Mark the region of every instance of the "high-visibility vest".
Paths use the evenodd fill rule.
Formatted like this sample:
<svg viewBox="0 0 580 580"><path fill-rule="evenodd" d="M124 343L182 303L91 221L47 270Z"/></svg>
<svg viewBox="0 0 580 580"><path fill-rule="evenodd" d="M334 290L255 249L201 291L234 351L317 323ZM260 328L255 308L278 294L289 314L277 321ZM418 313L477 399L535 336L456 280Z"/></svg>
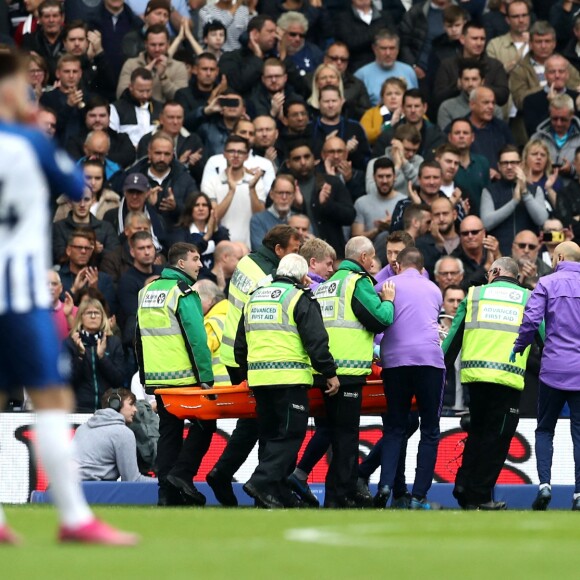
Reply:
<svg viewBox="0 0 580 580"><path fill-rule="evenodd" d="M356 284L363 276L358 273L346 270L339 270L328 280L320 284L316 290L315 295L319 302L325 326L329 336L329 343L330 351L335 360L337 367L337 375L365 376L370 374L373 355L373 346L374 334L363 326L354 313L352 307L352 300Z"/></svg>
<svg viewBox="0 0 580 580"><path fill-rule="evenodd" d="M218 348L212 351L212 369L214 377L214 387L227 386L231 386L231 381L229 375L225 366L221 360L220 354L222 345L223 330L226 317L215 315L205 317L205 322L211 329L216 339L220 344Z"/></svg>
<svg viewBox="0 0 580 580"><path fill-rule="evenodd" d="M302 290L289 283L275 282L269 286L257 289L251 296L244 312L244 321L248 350L248 386L255 387L278 385L306 385L311 386L313 382L312 369L309 357L304 347L294 319L294 307L303 294Z"/></svg>
<svg viewBox="0 0 580 580"><path fill-rule="evenodd" d="M137 313L142 345L145 380L146 386L170 386L191 385L197 383L197 379L192 369L192 364L182 332L176 315L179 299L185 294L176 280L159 279L144 287L139 293L139 305Z"/></svg>
<svg viewBox="0 0 580 580"><path fill-rule="evenodd" d="M525 369L530 350L529 346L521 356L516 356L516 363L510 363L508 357L522 322L525 306L530 294L528 290L507 282L498 282L470 288L466 301L465 325L462 348L460 377L462 383L479 382L488 382L505 385L523 391Z"/></svg>
<svg viewBox="0 0 580 580"><path fill-rule="evenodd" d="M249 299L250 293L259 286L267 284L272 281L272 276L266 274L250 256L244 256L239 262L230 281L228 300L228 309L225 320L220 355L222 363L227 366L234 367L240 366L235 362L234 349L234 344L239 322L241 318L243 309Z"/></svg>

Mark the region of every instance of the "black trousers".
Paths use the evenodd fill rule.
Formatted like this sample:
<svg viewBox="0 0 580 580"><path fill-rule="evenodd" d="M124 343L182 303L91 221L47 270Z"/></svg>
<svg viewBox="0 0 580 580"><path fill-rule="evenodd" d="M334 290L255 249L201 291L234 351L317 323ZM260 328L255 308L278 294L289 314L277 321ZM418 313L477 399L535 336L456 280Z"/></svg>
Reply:
<svg viewBox="0 0 580 580"><path fill-rule="evenodd" d="M157 464L158 468L158 477L160 486L164 486L167 475L171 472L178 477L191 481L196 474L203 459L210 446L212 437L216 430L216 420L207 421L195 420L191 422L188 434L184 441L183 437L184 421L174 416L166 410L160 396L156 395L157 406L159 418L159 432Z"/></svg>
<svg viewBox="0 0 580 580"><path fill-rule="evenodd" d="M333 396L324 395L326 414L331 437L332 453L325 484L325 500L334 501L341 500L356 491L359 444L359 430L364 376L360 383L341 385L337 394Z"/></svg>
<svg viewBox="0 0 580 580"><path fill-rule="evenodd" d="M290 493L286 481L288 475L296 461L297 456L306 433L308 423L309 409L307 390L306 386L272 387L253 388L256 401L260 439L262 443L262 448L259 459L259 463L249 481L262 492L272 494L284 500L284 496Z"/></svg>
<svg viewBox="0 0 580 580"><path fill-rule="evenodd" d="M253 449L259 438L259 429L257 419L252 419L244 418L237 421L236 426L229 439L226 446L214 468L218 470L222 476L232 479L234 475L246 460ZM226 366L232 385L238 385L245 379L239 367L232 367Z"/></svg>
<svg viewBox="0 0 580 580"><path fill-rule="evenodd" d="M462 464L456 474L455 491L461 504L469 504L476 505L493 500L493 490L507 456L511 442L519 421L519 405L521 391L499 384L483 382L468 383L470 398L469 406L471 418L470 427L465 445Z"/></svg>

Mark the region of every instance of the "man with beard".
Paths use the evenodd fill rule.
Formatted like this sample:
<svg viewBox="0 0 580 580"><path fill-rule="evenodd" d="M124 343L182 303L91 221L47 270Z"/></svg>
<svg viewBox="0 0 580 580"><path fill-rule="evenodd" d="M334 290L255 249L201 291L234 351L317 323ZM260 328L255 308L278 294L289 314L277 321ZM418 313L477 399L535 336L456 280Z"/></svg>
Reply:
<svg viewBox="0 0 580 580"><path fill-rule="evenodd" d="M304 142L296 142L290 148L288 158L286 163L291 174L297 179L298 185L295 204L295 210L306 214L310 219L314 235L323 239L333 247L339 257L344 257L344 241L343 226L350 226L354 220L355 212L349 193L341 181L333 176L315 173L315 157L309 144Z"/></svg>
<svg viewBox="0 0 580 580"><path fill-rule="evenodd" d="M67 152L76 160L80 159L84 154L84 144L88 133L92 131L105 131L109 137L110 143L109 158L121 167L125 168L132 164L135 160L135 149L129 137L124 133L119 133L110 127L110 106L108 101L100 96L96 95L87 99L86 102L84 125L81 129L80 134L71 136L68 140L66 146Z"/></svg>
<svg viewBox="0 0 580 580"><path fill-rule="evenodd" d="M110 116L110 125L113 130L127 134L136 148L142 136L152 131L162 109L162 103L152 99L153 77L151 71L146 68L142 67L134 70L131 74L129 86L123 92L118 100L111 105Z"/></svg>
<svg viewBox="0 0 580 580"><path fill-rule="evenodd" d="M131 168L131 172L141 173L148 176L150 188L149 203L154 206L165 220L168 226L176 223L183 209L186 197L190 193L197 190L197 184L183 165L175 159L174 150L174 142L171 136L163 131L158 131L152 138L149 144L147 157L138 162Z"/></svg>
<svg viewBox="0 0 580 580"><path fill-rule="evenodd" d="M148 279L153 275L160 274L162 270L161 266L154 265L156 252L151 233L147 231L138 231L129 240L130 253L133 259L133 263L121 277L118 284L119 312L119 327L121 328L123 344L129 348L133 343L137 311L138 305L138 295Z"/></svg>
<svg viewBox="0 0 580 580"><path fill-rule="evenodd" d="M460 240L455 228L455 222L457 218L457 212L451 200L441 197L433 201L431 205L431 213L432 219L430 231L420 236L415 240L416 246L422 253L424 257L424 266L429 273L430 277L434 280L434 271L436 262L443 256L449 254L455 250L459 245Z"/></svg>
<svg viewBox="0 0 580 580"><path fill-rule="evenodd" d="M184 107L185 116L184 125L190 131L194 131L200 122L201 116L195 112L201 107L206 106L211 99L217 86L222 86L217 84L219 72L217 58L212 54L208 52L204 52L197 56L196 62L193 68L193 73L187 87L177 90L174 97L176 102L180 103ZM224 89L225 87L225 77L224 80Z"/></svg>
<svg viewBox="0 0 580 580"><path fill-rule="evenodd" d="M327 137L322 147L321 156L322 163L318 165L319 170L326 174L338 177L344 184L348 190L353 201L365 195L365 175L363 171L353 167L353 163L348 158L349 153L346 142L339 137Z"/></svg>
<svg viewBox="0 0 580 580"><path fill-rule="evenodd" d="M253 120L255 135L253 150L256 154L264 157L272 163L277 171L283 161L283 156L277 146L277 142L279 134L276 122L270 115L260 115Z"/></svg>
<svg viewBox="0 0 580 580"><path fill-rule="evenodd" d="M448 138L449 143L455 146L459 152L459 167L455 179L456 184L464 193L468 197L472 214L479 215L479 209L482 189L489 186L490 180L490 166L489 162L483 155L479 155L471 152L471 146L475 138L473 129L468 119L456 119L451 123Z"/></svg>
<svg viewBox="0 0 580 580"><path fill-rule="evenodd" d="M320 90L319 102L320 116L312 124L312 136L313 150L318 159L325 140L330 136L338 136L346 143L350 159L354 167L362 171L366 170L366 164L370 157L370 147L364 130L360 124L354 120L345 118L341 113L345 101L337 87L327 85Z"/></svg>
<svg viewBox="0 0 580 580"><path fill-rule="evenodd" d="M408 190L409 197L398 202L393 213L391 231L404 229L403 216L405 209L412 204L425 204L430 207L434 200L440 197L448 197L441 191L442 179L442 170L440 164L436 161L424 162L420 166L417 183L418 185L418 192L410 182ZM456 209L462 214L463 210L458 203Z"/></svg>
<svg viewBox="0 0 580 580"><path fill-rule="evenodd" d="M377 190L377 195L369 193L356 200L354 206L357 213L351 230L352 236L365 236L374 241L379 237L385 238L390 228L392 214L398 202L407 197L394 189L395 170L393 162L384 156L375 161L373 175Z"/></svg>

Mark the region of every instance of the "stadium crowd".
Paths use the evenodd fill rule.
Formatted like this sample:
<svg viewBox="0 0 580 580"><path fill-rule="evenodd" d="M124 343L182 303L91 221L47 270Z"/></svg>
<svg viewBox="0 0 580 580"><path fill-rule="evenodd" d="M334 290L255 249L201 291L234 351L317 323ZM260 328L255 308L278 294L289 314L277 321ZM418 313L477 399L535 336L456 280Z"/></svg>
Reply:
<svg viewBox="0 0 580 580"><path fill-rule="evenodd" d="M191 243L199 249L202 266L196 279L213 283L203 315L226 297L237 265L249 252L264 252L264 240L276 225L291 225L299 235L296 247L308 262L310 282L323 282L346 261L347 242L361 235L371 241L377 256L366 268L381 283L399 271L398 254L415 247L421 252L421 273L441 290L440 338L444 338L469 288L485 284L493 263L506 256L518 263L517 284L532 291L542 277L552 273L554 249L563 241L580 241L580 2L576 0L243 0L102 0L98 2L78 0L0 1L0 40L26 53L31 97L39 103L39 128L66 150L81 168L86 182L85 196L75 203L62 196L53 200L53 270L48 274L55 319L72 364L72 383L78 412L96 412L107 390L131 385L142 399L134 341L140 290L162 273L172 244ZM442 413L452 415L466 411L469 401L456 372L447 376ZM539 350L533 346L525 381L521 414L535 417Z"/></svg>

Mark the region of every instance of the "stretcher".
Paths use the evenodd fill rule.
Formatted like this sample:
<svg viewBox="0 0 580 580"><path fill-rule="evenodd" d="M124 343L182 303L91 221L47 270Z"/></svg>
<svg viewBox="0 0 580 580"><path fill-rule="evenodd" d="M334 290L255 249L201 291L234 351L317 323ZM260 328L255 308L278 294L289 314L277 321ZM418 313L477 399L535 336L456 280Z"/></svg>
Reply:
<svg viewBox="0 0 580 580"><path fill-rule="evenodd" d="M229 387L220 387L204 390L197 386L173 388L156 389L155 394L160 395L167 410L180 419L197 419L206 420L236 418L256 418L255 399L245 380L243 383ZM361 415L378 415L386 411L386 402L382 381L380 377L381 368L375 364L363 387ZM319 417L325 414L322 390L318 388L313 388L308 390L310 409L310 416Z"/></svg>

